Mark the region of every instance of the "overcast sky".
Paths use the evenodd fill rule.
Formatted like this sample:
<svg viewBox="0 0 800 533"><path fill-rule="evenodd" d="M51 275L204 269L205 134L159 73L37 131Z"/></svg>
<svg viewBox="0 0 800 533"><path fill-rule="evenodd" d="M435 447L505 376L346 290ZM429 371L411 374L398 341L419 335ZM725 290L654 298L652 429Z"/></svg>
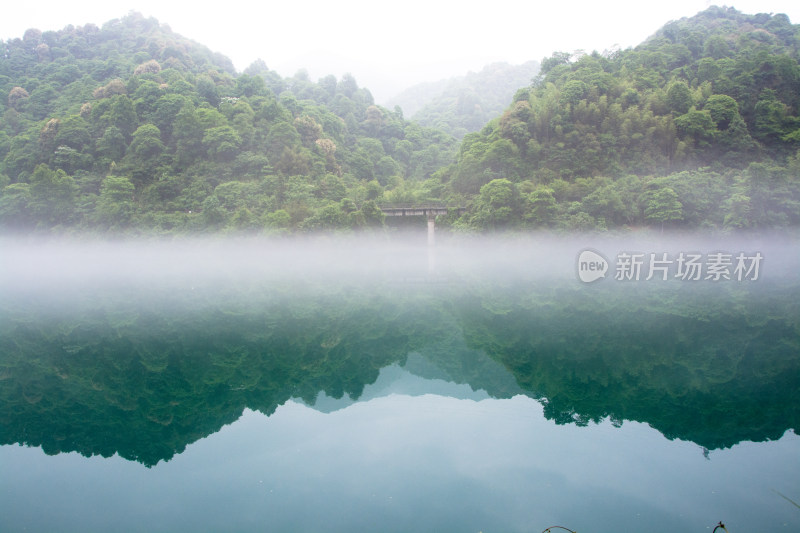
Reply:
<svg viewBox="0 0 800 533"><path fill-rule="evenodd" d="M625 0L550 2L546 4L508 0L472 3L463 0L383 2L358 0L307 0L303 2L229 2L175 3L162 0L43 0L31 3L17 1L5 6L0 21L0 39L20 38L26 29L57 30L67 25L100 24L134 11L154 17L179 33L231 58L238 72L259 58L283 76L291 76L304 67L314 80L328 74L353 73L361 87L369 87L379 104L411 85L477 71L490 62L501 61L517 64L530 60L540 60L555 51L606 50L618 45L623 48L637 45L670 20L691 16L718 2L703 0L670 0L658 3ZM746 13L769 12L787 14L795 25L800 21L800 3L796 0L739 0L731 5Z"/></svg>

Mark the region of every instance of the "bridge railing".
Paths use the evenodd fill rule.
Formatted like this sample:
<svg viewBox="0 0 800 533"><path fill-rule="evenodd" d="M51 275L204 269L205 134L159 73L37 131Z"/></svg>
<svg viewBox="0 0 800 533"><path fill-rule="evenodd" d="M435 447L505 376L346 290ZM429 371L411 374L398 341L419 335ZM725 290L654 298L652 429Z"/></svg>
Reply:
<svg viewBox="0 0 800 533"><path fill-rule="evenodd" d="M405 205L399 204L394 205L384 205L378 206L386 216L414 216L437 215L443 215L448 214L452 209L462 213L466 209L462 207L453 207L442 204L409 204Z"/></svg>
<svg viewBox="0 0 800 533"><path fill-rule="evenodd" d="M381 204L377 206L381 209L446 209L449 207L445 204L428 203L420 204L409 204L402 203L398 204Z"/></svg>

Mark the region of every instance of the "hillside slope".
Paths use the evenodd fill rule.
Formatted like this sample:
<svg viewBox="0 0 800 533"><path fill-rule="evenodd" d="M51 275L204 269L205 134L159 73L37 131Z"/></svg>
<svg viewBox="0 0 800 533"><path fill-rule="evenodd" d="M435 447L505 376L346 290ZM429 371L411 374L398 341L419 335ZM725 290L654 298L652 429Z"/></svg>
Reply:
<svg viewBox="0 0 800 533"><path fill-rule="evenodd" d="M479 132L464 137L457 164L439 176L459 198L475 198L465 224L481 228L542 226L575 229L646 225L688 227L782 227L800 224L800 198L798 150L800 143L800 26L792 25L785 15L745 15L731 8L711 8L693 17L671 22L640 46L608 55L557 53L542 62L542 74L529 90L518 92L512 105Z"/></svg>
<svg viewBox="0 0 800 533"><path fill-rule="evenodd" d="M471 72L464 76L418 85L408 89L390 101L389 106L399 105L407 116L423 125L442 129L460 139L468 133L480 130L489 120L502 112L508 106L518 88L528 86L539 71L539 62L530 61L520 65L511 65L507 63L494 63L486 66L479 73Z"/></svg>
<svg viewBox="0 0 800 533"><path fill-rule="evenodd" d="M314 83L301 73L285 80L258 61L241 74L235 73L229 60L175 34L155 20L132 14L102 26L68 27L58 32L27 31L22 39L8 41L0 61L0 90L6 96L0 106L3 119L0 131L0 226L15 231L171 232L218 231L276 232L380 226L383 220L375 200L402 202L410 199L406 181L417 184L454 159L455 140L446 134L405 121L400 115L374 105L372 97L350 74L338 79L330 75Z"/></svg>

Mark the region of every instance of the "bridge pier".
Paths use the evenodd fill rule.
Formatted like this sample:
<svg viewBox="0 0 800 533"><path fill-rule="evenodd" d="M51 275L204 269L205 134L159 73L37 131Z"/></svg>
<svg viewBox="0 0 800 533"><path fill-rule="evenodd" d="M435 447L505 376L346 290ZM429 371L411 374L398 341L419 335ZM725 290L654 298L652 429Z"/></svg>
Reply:
<svg viewBox="0 0 800 533"><path fill-rule="evenodd" d="M451 211L456 211L462 214L466 209L463 207L427 206L417 206L403 207L398 206L394 207L382 207L381 209L385 216L427 216L428 238L428 245L432 247L435 246L435 217L438 215L446 215Z"/></svg>

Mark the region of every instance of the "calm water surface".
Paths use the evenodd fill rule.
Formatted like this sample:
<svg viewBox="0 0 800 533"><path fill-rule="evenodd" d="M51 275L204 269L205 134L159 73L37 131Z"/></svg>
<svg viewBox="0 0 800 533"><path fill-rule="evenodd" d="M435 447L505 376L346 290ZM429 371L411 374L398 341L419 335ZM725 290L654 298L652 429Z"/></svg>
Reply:
<svg viewBox="0 0 800 533"><path fill-rule="evenodd" d="M800 310L798 239L785 238L576 240L524 239L487 244L443 241L434 251L416 243L311 241L300 244L257 241L116 244L1 242L0 283L0 531L471 531L538 532L557 524L578 531L710 531L722 520L730 532L800 530ZM666 253L670 261L685 253L718 253L763 255L757 280L685 281L670 269L668 279L614 280L621 253ZM579 281L577 256L588 247L610 262L606 278L590 284Z"/></svg>

